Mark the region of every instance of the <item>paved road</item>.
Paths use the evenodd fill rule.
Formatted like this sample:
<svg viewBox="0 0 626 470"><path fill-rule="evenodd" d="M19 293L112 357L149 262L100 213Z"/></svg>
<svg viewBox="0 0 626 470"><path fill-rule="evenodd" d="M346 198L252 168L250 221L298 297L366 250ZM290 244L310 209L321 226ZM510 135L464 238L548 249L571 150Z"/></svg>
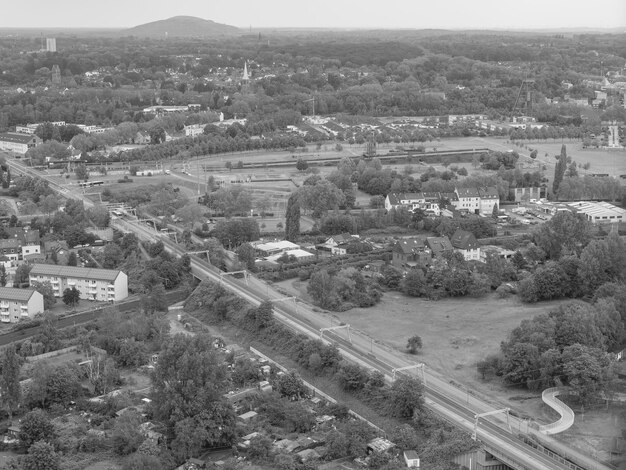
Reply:
<svg viewBox="0 0 626 470"><path fill-rule="evenodd" d="M283 296L268 285L255 278L249 277L246 282L226 276L208 263L193 254L191 260L192 271L198 278L221 282L224 286L255 305L268 298L275 303L275 317L289 328L312 337L319 338L319 328L335 325L335 320L330 316L315 310L300 301L279 301ZM526 422L511 416L508 426L504 416L497 415L481 420L483 427L479 427L478 438L499 448L520 469L555 470L570 468L525 444L515 436L513 430L523 432L528 430ZM458 425L468 430L472 428L471 419L475 414L496 410L494 406L470 395L468 391L459 389L451 385L447 379L426 368L422 368L422 377L426 385L427 398L429 406ZM393 369L412 365L409 361L392 350L386 348L359 334L353 334L351 342L339 334L328 332L332 342L337 345L344 356L370 368L380 370L389 376ZM114 222L133 232L141 239L153 241L158 236L146 226L126 220L118 220ZM67 194L68 190L55 183L50 187L69 196L83 199L87 207L92 206L92 202L80 194ZM160 237L168 250L176 254L184 253L178 246L165 237ZM603 470L610 469L587 457L588 464L584 468ZM24 170L34 176L41 176L31 169ZM571 449L569 455L574 455L575 451ZM406 373L415 374L414 370Z"/></svg>

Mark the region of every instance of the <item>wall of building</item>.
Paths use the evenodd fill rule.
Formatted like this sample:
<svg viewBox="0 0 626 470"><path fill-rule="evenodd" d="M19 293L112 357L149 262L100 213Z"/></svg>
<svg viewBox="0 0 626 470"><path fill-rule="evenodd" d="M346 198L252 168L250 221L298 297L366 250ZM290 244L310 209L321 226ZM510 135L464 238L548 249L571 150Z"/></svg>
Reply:
<svg viewBox="0 0 626 470"><path fill-rule="evenodd" d="M126 273L120 272L114 283L115 289L115 301L123 300L128 297L128 279Z"/></svg>
<svg viewBox="0 0 626 470"><path fill-rule="evenodd" d="M43 313L44 309L43 300L43 296L38 292L34 292L28 302L6 299L0 299L0 322L7 323L7 322L14 323L18 322L23 318L31 318L39 313Z"/></svg>

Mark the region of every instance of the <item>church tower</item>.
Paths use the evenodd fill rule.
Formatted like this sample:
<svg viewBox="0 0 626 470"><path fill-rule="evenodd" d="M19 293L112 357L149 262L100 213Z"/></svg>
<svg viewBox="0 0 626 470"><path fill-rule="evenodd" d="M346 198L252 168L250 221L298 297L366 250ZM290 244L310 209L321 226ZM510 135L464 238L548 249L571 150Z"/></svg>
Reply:
<svg viewBox="0 0 626 470"><path fill-rule="evenodd" d="M245 61L244 64L244 66L242 78L242 82L247 84L249 81L249 76L247 68L247 61Z"/></svg>
<svg viewBox="0 0 626 470"><path fill-rule="evenodd" d="M249 85L250 79L247 68L247 61L244 61L244 67L242 76L241 81L241 92L246 94L249 90Z"/></svg>

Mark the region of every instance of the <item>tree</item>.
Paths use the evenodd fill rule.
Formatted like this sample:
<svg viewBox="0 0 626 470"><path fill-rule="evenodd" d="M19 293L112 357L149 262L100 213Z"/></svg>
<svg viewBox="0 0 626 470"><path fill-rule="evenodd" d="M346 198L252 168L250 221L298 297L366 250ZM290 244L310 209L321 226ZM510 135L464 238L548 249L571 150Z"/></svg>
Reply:
<svg viewBox="0 0 626 470"><path fill-rule="evenodd" d="M45 142L49 140L54 140L61 141L61 137L60 135L59 128L55 125L49 122L46 122L39 125L35 130L35 134Z"/></svg>
<svg viewBox="0 0 626 470"><path fill-rule="evenodd" d="M422 269L418 268L414 268L407 271L403 284L403 292L409 296L420 297L428 294L428 286L426 277Z"/></svg>
<svg viewBox="0 0 626 470"><path fill-rule="evenodd" d="M143 310L148 314L152 314L158 311L167 311L167 307L166 292L162 282L158 282L150 287L149 291L144 295L142 296L141 301Z"/></svg>
<svg viewBox="0 0 626 470"><path fill-rule="evenodd" d="M73 251L71 251L68 256L67 263L68 266L77 266L78 261L76 253Z"/></svg>
<svg viewBox="0 0 626 470"><path fill-rule="evenodd" d="M180 334L172 337L163 344L158 361L152 376L152 405L155 419L163 421L174 434L176 423L188 418L193 419L188 424L195 426L195 433L202 436L202 446L230 445L235 437L235 416L232 407L223 397L223 391L228 377L225 365L217 355L213 346L213 339L208 335L200 334L190 338Z"/></svg>
<svg viewBox="0 0 626 470"><path fill-rule="evenodd" d="M591 239L591 228L590 224L582 215L573 213L569 211L559 211L551 220L539 226L533 234L534 240L537 246L543 250L551 259L558 259L563 253L576 254L580 254Z"/></svg>
<svg viewBox="0 0 626 470"><path fill-rule="evenodd" d="M26 448L30 448L36 441L47 441L49 442L57 436L53 425L47 414L42 409L35 409L25 415L22 419L20 426L20 431L18 436L22 445Z"/></svg>
<svg viewBox="0 0 626 470"><path fill-rule="evenodd" d="M4 408L9 416L9 421L12 421L13 411L17 409L19 405L21 396L21 387L19 383L21 363L20 357L16 353L14 345L10 345L4 349L0 363L0 368L1 372L0 379L0 394L2 397L2 401Z"/></svg>
<svg viewBox="0 0 626 470"><path fill-rule="evenodd" d="M245 243L236 248L236 253L240 262L245 265L246 269L253 272L256 271L256 267L255 263L256 257L256 252L254 248L249 243Z"/></svg>
<svg viewBox="0 0 626 470"><path fill-rule="evenodd" d="M64 290L62 298L64 303L68 306L73 308L79 304L80 298L80 291L73 286L72 288L67 288Z"/></svg>
<svg viewBox="0 0 626 470"><path fill-rule="evenodd" d="M497 219L500 213L499 211L498 204L494 204L492 212L492 217L493 219Z"/></svg>
<svg viewBox="0 0 626 470"><path fill-rule="evenodd" d="M115 421L112 432L111 439L114 451L120 455L127 455L136 451L145 438L140 432L139 427L143 421L141 416L137 411L130 410L118 417Z"/></svg>
<svg viewBox="0 0 626 470"><path fill-rule="evenodd" d="M419 379L406 375L400 375L390 387L388 397L388 406L389 412L392 416L403 419L411 419L417 414L421 414L424 408L423 385Z"/></svg>
<svg viewBox="0 0 626 470"><path fill-rule="evenodd" d="M5 287L7 283L7 276L6 269L4 265L5 264L0 264L0 287Z"/></svg>
<svg viewBox="0 0 626 470"><path fill-rule="evenodd" d="M162 126L158 125L157 125L148 130L149 136L150 134L151 144L159 144L165 142L166 138L166 134L165 130Z"/></svg>
<svg viewBox="0 0 626 470"><path fill-rule="evenodd" d="M183 224L187 225L191 228L193 228L194 224L202 219L202 217L205 211L200 205L193 203L195 204L187 204L175 212L175 215L182 220Z"/></svg>
<svg viewBox="0 0 626 470"><path fill-rule="evenodd" d="M330 308L337 304L336 283L325 268L320 270L316 271L311 275L307 289L307 291L312 298L314 302L323 308Z"/></svg>
<svg viewBox="0 0 626 470"><path fill-rule="evenodd" d="M31 285L36 291L42 294L44 302L44 310L49 310L56 303L56 299L52 285L48 280L44 282L33 282Z"/></svg>
<svg viewBox="0 0 626 470"><path fill-rule="evenodd" d="M89 176L89 171L86 166L87 165L81 164L80 164L76 166L75 171L76 178L79 180L84 180L84 181L88 180Z"/></svg>
<svg viewBox="0 0 626 470"><path fill-rule="evenodd" d="M296 167L299 171L303 171L307 170L309 166L307 162L303 159L302 158L298 158L296 165Z"/></svg>
<svg viewBox="0 0 626 470"><path fill-rule="evenodd" d="M409 338L407 344L407 348L411 354L416 354L418 350L422 348L422 340L420 336L416 335Z"/></svg>
<svg viewBox="0 0 626 470"><path fill-rule="evenodd" d="M298 194L298 200L300 207L311 211L314 218L319 218L328 210L336 209L346 203L346 197L342 191L329 181L323 180L313 185L305 184L299 188L296 194Z"/></svg>
<svg viewBox="0 0 626 470"><path fill-rule="evenodd" d="M578 344L574 344L565 348L562 354L563 370L567 378L568 383L577 392L578 398L584 405L588 404L591 400L598 397L600 393L606 391L612 378L612 369L611 362L606 353L599 349Z"/></svg>
<svg viewBox="0 0 626 470"><path fill-rule="evenodd" d="M298 373L293 370L278 377L276 383L276 391L283 397L287 397L291 399L299 399L306 395L307 390L303 382Z"/></svg>
<svg viewBox="0 0 626 470"><path fill-rule="evenodd" d="M595 240L589 243L582 252L580 258L581 263L578 272L580 278L584 289L588 294L593 294L597 287L608 282L622 282L626 281L626 246L620 237L616 233L612 233L604 240Z"/></svg>
<svg viewBox="0 0 626 470"><path fill-rule="evenodd" d="M565 175L569 178L574 178L578 177L577 165L576 162L572 162L568 167Z"/></svg>
<svg viewBox="0 0 626 470"><path fill-rule="evenodd" d="M18 266L15 273L14 278L13 287L21 287L22 284L29 284L29 274L33 266L27 264L23 264Z"/></svg>
<svg viewBox="0 0 626 470"><path fill-rule="evenodd" d="M61 468L60 456L55 451L53 445L43 440L41 440L36 442L28 448L28 454L21 459L21 470L60 470Z"/></svg>
<svg viewBox="0 0 626 470"><path fill-rule="evenodd" d="M285 238L290 241L295 241L299 237L300 233L300 207L297 196L293 193L289 198L287 204L286 212L285 231Z"/></svg>
<svg viewBox="0 0 626 470"><path fill-rule="evenodd" d="M566 147L563 143L560 154L557 158L557 162L555 166L555 171L553 183L553 194L556 195L558 194L558 190L561 183L565 174L567 167L567 156Z"/></svg>
<svg viewBox="0 0 626 470"><path fill-rule="evenodd" d="M91 208L86 211L87 218L97 227L101 228L108 227L110 222L110 215L109 211L106 206L98 204Z"/></svg>
<svg viewBox="0 0 626 470"><path fill-rule="evenodd" d="M115 243L109 243L104 247L103 254L103 261L102 266L106 269L112 269L116 268L123 262L124 258L124 254L121 248Z"/></svg>
<svg viewBox="0 0 626 470"><path fill-rule="evenodd" d="M40 200L40 206L41 210L49 216L53 212L57 210L59 206L59 200L55 195L51 194L46 196Z"/></svg>

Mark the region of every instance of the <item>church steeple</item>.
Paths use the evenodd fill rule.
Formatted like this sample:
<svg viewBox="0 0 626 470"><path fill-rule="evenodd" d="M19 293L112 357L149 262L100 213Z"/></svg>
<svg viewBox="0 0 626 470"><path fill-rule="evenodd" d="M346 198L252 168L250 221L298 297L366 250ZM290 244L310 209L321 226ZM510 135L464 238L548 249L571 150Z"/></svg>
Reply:
<svg viewBox="0 0 626 470"><path fill-rule="evenodd" d="M242 80L246 82L249 81L249 76L247 68L247 61L245 61L244 64L244 68L242 78Z"/></svg>

